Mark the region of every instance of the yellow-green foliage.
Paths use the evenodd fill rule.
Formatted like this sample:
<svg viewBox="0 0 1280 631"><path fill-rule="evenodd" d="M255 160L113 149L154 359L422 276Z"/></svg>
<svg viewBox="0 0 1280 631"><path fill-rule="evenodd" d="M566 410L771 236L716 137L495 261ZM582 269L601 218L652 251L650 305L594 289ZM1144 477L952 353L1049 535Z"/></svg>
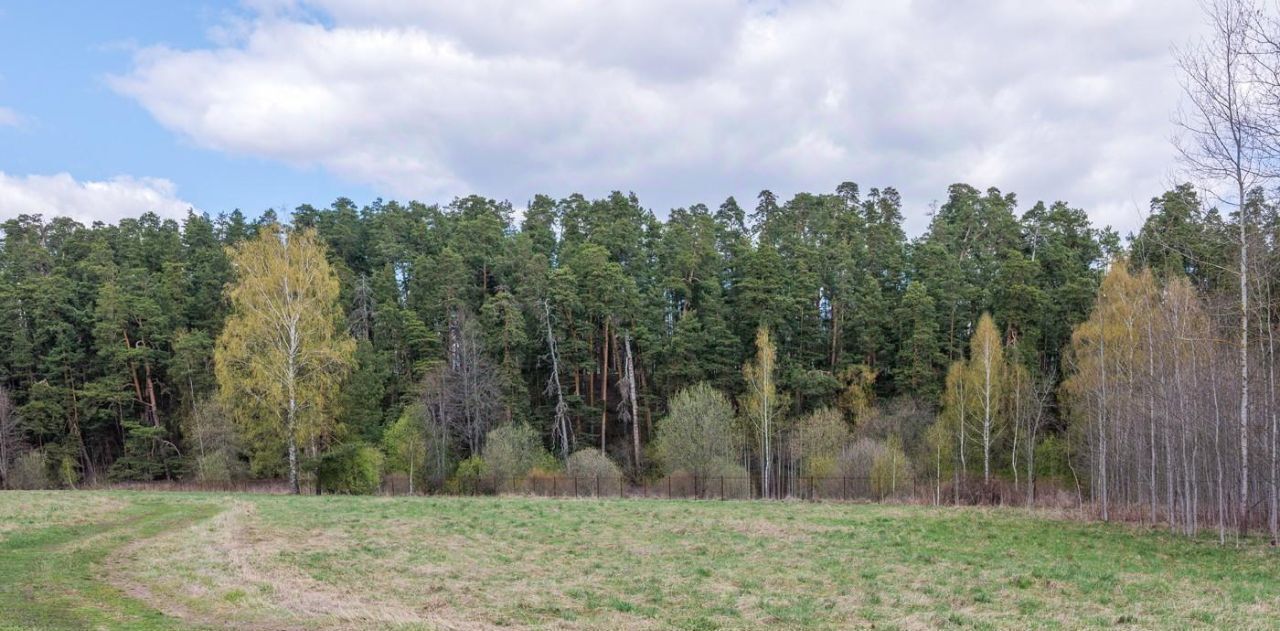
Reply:
<svg viewBox="0 0 1280 631"><path fill-rule="evenodd" d="M616 480L622 477L622 471L610 458L598 449L592 448L584 448L572 454L568 459L566 465L566 471L568 475L589 478L598 477L603 480Z"/></svg>
<svg viewBox="0 0 1280 631"><path fill-rule="evenodd" d="M339 281L325 258L325 250L313 230L292 230L273 225L262 229L257 238L248 240L229 251L237 278L227 291L232 309L215 347L215 371L222 398L250 438L251 447L286 444L316 444L334 432L335 422L327 409L349 368L356 344L340 325Z"/></svg>
<svg viewBox="0 0 1280 631"><path fill-rule="evenodd" d="M483 454L488 476L497 484L500 490L510 490L520 485L520 480L536 467L548 468L548 461L554 460L542 445L537 431L526 423L504 425L490 432L487 436Z"/></svg>
<svg viewBox="0 0 1280 631"><path fill-rule="evenodd" d="M904 452L900 438L894 435L886 441L873 462L871 472L871 479L874 492L883 497L893 497L911 491L911 469L909 460Z"/></svg>
<svg viewBox="0 0 1280 631"><path fill-rule="evenodd" d="M873 410L875 401L874 396L874 388L878 372L864 364L856 364L848 367L841 371L840 379L844 388L839 397L839 408L857 425Z"/></svg>
<svg viewBox="0 0 1280 631"><path fill-rule="evenodd" d="M372 446L365 443L348 443L335 448L320 458L317 467L317 475L321 489L325 492L348 494L372 494L380 488L384 458L382 453Z"/></svg>
<svg viewBox="0 0 1280 631"><path fill-rule="evenodd" d="M819 477L838 476L838 458L843 448L851 442L851 432L845 419L839 410L832 408L822 408L801 419L797 426L791 445L793 452L793 458L799 462L802 475Z"/></svg>
<svg viewBox="0 0 1280 631"><path fill-rule="evenodd" d="M453 477L446 482L446 490L453 492L475 492L487 489L488 468L482 456L473 456L459 462Z"/></svg>
<svg viewBox="0 0 1280 631"><path fill-rule="evenodd" d="M424 469L423 465L426 454L426 438L424 429L418 422L421 413L411 407L404 412L396 422L387 429L383 437L384 447L388 456L387 467L392 470L404 472L409 478L410 490L414 487L416 477L421 476Z"/></svg>
<svg viewBox="0 0 1280 631"><path fill-rule="evenodd" d="M715 472L723 463L732 462L737 453L734 431L734 414L732 406L726 396L703 381L676 394L670 401L668 415L658 421L654 443L654 452L666 473L682 472L692 476L707 476Z"/></svg>

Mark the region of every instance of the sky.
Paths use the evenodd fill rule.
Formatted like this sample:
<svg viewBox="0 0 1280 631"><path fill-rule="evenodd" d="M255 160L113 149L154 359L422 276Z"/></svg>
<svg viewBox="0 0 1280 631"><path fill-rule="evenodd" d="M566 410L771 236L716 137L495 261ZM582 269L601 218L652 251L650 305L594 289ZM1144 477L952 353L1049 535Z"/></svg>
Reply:
<svg viewBox="0 0 1280 631"><path fill-rule="evenodd" d="M613 190L632 191L657 214L699 202L715 207L730 195L752 208L757 193L831 192L843 181L901 191L907 232L919 234L953 182L1016 193L1023 211L1037 200L1067 202L1125 233L1138 227L1150 199L1178 180L1171 117L1181 99L1173 51L1200 34L1201 20L1196 0L849 0L621 0L427 1L419 0L65 1L0 0L0 220L28 212L110 222L147 211L182 218L190 207L207 213L327 204L341 195L363 204L377 198L446 203L455 196L475 193L524 205L534 194L602 196Z"/></svg>

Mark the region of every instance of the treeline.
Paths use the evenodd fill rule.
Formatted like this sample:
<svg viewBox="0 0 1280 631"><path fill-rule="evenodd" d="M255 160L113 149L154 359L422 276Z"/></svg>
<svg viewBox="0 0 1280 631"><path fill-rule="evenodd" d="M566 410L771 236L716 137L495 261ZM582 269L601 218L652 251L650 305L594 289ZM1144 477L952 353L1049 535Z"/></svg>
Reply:
<svg viewBox="0 0 1280 631"><path fill-rule="evenodd" d="M662 222L633 196L615 194L603 199L535 197L518 221L508 203L468 196L443 207L378 201L361 209L343 198L328 208L300 207L291 216L294 229L315 229L338 281L338 315L356 344L351 369L327 408L346 440L380 444L384 430L409 409L433 408L448 439L442 469L482 450L485 435L497 425L528 422L561 460L580 446L599 447L635 475L644 472L653 431L675 392L704 380L737 402L747 389L742 367L755 353L757 328L769 329L776 344L776 390L786 395L778 417L797 419L820 408L840 409L851 425L874 397L892 420L859 418L880 439L896 433L913 446L931 416L948 361L963 356L970 332L983 312L993 313L1015 355L1052 372L1075 324L1087 316L1105 259L1118 248L1116 236L1093 228L1084 212L1064 204L1037 204L1018 216L1013 195L956 184L936 210L927 233L911 242L902 231L898 193L843 184L834 194L800 194L782 203L766 190L749 212L731 198L716 208L675 209ZM212 356L230 309L227 290L236 279L229 252L279 220L271 211L252 223L238 212L213 218L193 213L181 224L149 215L107 226L25 215L6 222L0 260L0 366L23 443L38 449L58 481L175 478L193 473L210 417L223 416L206 403L217 390ZM243 444L227 465L257 476L282 475L284 454ZM783 448L746 460L758 468L781 464ZM785 445L781 420L767 434Z"/></svg>
<svg viewBox="0 0 1280 631"><path fill-rule="evenodd" d="M756 495L785 496L799 475L934 479L937 497L960 497L967 483L1024 485L1029 499L1040 477L1109 505L1148 505L1152 518L1190 520L1230 498L1241 470L1220 446L1242 438L1225 403L1212 416L1212 394L1230 387L1231 328L1235 220L1206 207L1190 185L1153 199L1149 219L1128 245L1065 203L1035 204L1019 214L1014 195L955 184L918 239L905 237L897 192L845 184L830 194L799 194L782 203L765 190L749 212L731 198L716 208L676 208L662 221L632 196L535 198L518 219L509 203L468 196L444 206L379 201L362 208L342 198L328 208L298 207L286 229L271 211L251 222L238 212L212 218L192 212L182 224L149 215L108 226L26 215L5 222L0 261L0 369L8 399L0 401L0 472L7 486L176 478L279 477L294 471L306 479L402 471L424 490L472 479L554 469L614 471L636 480L679 472L749 479ZM269 249L313 240L322 266L305 265L317 288L306 329L337 345L325 373L300 399L297 425L285 430L284 412L260 404L274 394L271 370L246 368L266 347L247 336L250 286L276 274L297 279L303 256ZM1274 288L1275 210L1258 195L1251 211L1258 299L1250 313L1256 374L1273 374ZM1252 461L1254 497L1274 496L1274 386L1260 398L1244 435L1265 457ZM238 349L240 373L215 357Z"/></svg>

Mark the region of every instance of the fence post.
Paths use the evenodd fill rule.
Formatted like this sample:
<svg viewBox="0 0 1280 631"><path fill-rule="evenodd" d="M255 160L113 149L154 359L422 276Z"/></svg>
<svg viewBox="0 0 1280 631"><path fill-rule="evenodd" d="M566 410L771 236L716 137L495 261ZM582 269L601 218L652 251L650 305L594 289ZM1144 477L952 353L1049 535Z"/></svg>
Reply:
<svg viewBox="0 0 1280 631"><path fill-rule="evenodd" d="M722 474L720 481L720 498L722 501L726 499L725 496L724 477Z"/></svg>
<svg viewBox="0 0 1280 631"><path fill-rule="evenodd" d="M667 499L671 499L671 477L672 476L668 475L667 480Z"/></svg>
<svg viewBox="0 0 1280 631"><path fill-rule="evenodd" d="M600 478L598 472L595 477L595 495L597 498L601 496L600 487Z"/></svg>
<svg viewBox="0 0 1280 631"><path fill-rule="evenodd" d="M578 496L578 476L574 474L573 479L573 483L574 497L577 498Z"/></svg>
<svg viewBox="0 0 1280 631"><path fill-rule="evenodd" d="M619 498L622 499L625 497L624 492L623 479L620 474L617 478L619 489Z"/></svg>

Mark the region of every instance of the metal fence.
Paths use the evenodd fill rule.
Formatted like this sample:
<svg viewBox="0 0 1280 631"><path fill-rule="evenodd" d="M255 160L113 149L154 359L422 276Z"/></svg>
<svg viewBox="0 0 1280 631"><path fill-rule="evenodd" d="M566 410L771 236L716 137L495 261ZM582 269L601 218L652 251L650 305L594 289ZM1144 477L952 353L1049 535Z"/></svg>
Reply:
<svg viewBox="0 0 1280 631"><path fill-rule="evenodd" d="M196 492L221 492L275 494L289 494L290 488L287 480L275 479L244 479L238 480L204 481L183 481L165 480L141 482L114 482L91 485L85 488L153 491Z"/></svg>
<svg viewBox="0 0 1280 631"><path fill-rule="evenodd" d="M488 476L454 480L438 489L415 489L416 493L472 496L509 494L545 497L567 497L683 499L767 499L761 494L757 479L744 476L711 476L675 475L653 480L634 482L620 476L533 475L521 477L504 477ZM879 483L867 477L832 477L799 476L781 481L779 490L768 498L781 499L846 501L870 501L905 500L919 497L933 487L923 488L912 479ZM386 495L404 495L409 493L408 481L402 476L384 478L381 491Z"/></svg>
<svg viewBox="0 0 1280 631"><path fill-rule="evenodd" d="M622 498L732 500L784 499L807 501L906 502L970 505L1027 505L1026 489L1007 482L984 483L979 479L948 480L940 484L935 480L911 478L884 481L866 477L785 476L774 482L775 489L766 497L760 492L759 477L675 475L633 482L624 476L583 476L534 474L521 477L465 477L434 485L415 485L412 495L492 496L501 495L571 498ZM125 482L94 485L85 488L188 492L288 494L289 486L286 480L267 480ZM1087 501L1057 484L1037 482L1034 492L1037 506L1083 507ZM383 477L378 493L388 496L411 495L408 480L404 475L394 474ZM303 480L302 493L318 493L312 480Z"/></svg>

